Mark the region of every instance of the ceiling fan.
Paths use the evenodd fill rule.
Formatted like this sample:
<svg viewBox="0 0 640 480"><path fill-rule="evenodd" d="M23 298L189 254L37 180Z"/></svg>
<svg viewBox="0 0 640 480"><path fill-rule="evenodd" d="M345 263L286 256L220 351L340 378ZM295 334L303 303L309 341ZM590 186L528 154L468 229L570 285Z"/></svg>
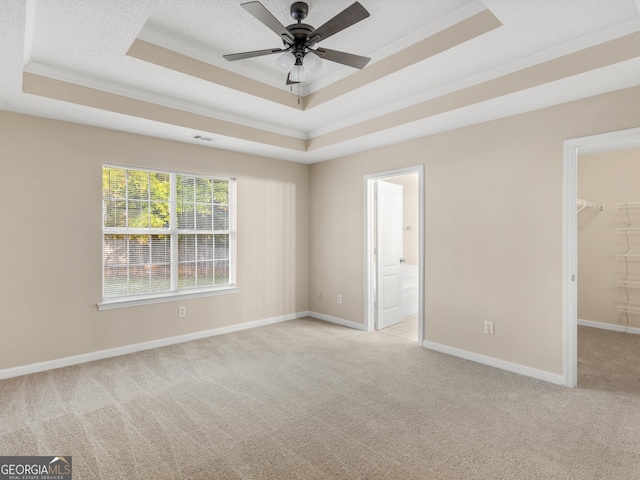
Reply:
<svg viewBox="0 0 640 480"><path fill-rule="evenodd" d="M360 69L364 68L371 58L324 48L312 48L318 43L370 16L369 12L357 1L316 29L309 25L301 22L308 16L309 6L303 2L294 2L290 8L291 17L298 22L285 27L258 1L251 1L240 5L279 36L283 40L284 47L224 55L223 57L229 61L233 61L267 55L281 53L277 60L278 67L285 72L289 72L287 79L287 85L300 83L306 79L306 73L305 66L312 72L319 69L323 59Z"/></svg>

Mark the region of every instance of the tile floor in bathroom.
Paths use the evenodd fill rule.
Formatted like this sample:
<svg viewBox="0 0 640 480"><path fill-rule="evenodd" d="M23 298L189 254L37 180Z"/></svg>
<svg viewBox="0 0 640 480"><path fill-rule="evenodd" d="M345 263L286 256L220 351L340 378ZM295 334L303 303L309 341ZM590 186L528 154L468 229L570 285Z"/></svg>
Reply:
<svg viewBox="0 0 640 480"><path fill-rule="evenodd" d="M405 317L404 320L396 324L379 331L382 333L389 334L405 338L417 343L418 339L418 314Z"/></svg>

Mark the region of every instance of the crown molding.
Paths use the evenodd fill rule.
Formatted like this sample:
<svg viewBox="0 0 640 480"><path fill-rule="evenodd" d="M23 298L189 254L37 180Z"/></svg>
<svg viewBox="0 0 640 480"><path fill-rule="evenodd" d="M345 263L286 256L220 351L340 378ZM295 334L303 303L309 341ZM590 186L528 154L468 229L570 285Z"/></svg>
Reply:
<svg viewBox="0 0 640 480"><path fill-rule="evenodd" d="M149 92L122 84L78 73L54 66L31 62L23 68L25 72L102 91L175 109L239 125L303 140L307 140L370 120L451 93L479 84L552 60L631 34L640 32L640 17L622 23L566 43L533 54L529 56L477 74L406 99L377 108L310 132L279 126L208 107L195 104L172 97ZM296 152L297 161L312 163L318 160L308 152ZM216 136L221 136L216 132L199 131L199 133L210 133ZM27 0L28 4L34 6L37 0ZM482 2L474 2L476 9Z"/></svg>
<svg viewBox="0 0 640 480"><path fill-rule="evenodd" d="M182 39L169 37L158 31L151 25L146 25L138 34L137 38L180 54L244 76L257 82L263 83L271 87L275 87L288 92L288 88L280 82L275 84L273 79L266 75L262 72L245 66L240 63L234 64L234 69L229 69L229 62L225 60L220 52L212 52L187 41Z"/></svg>
<svg viewBox="0 0 640 480"><path fill-rule="evenodd" d="M640 31L640 18L635 18L600 31L563 44L558 45L497 67L459 80L442 86L354 116L341 122L337 122L329 126L308 132L308 138L314 138L351 126L445 95L496 79L500 77L592 47L635 33Z"/></svg>
<svg viewBox="0 0 640 480"><path fill-rule="evenodd" d="M97 90L159 105L240 125L300 139L307 139L306 133L302 131L279 126L223 111L195 104L164 95L153 93L126 85L78 73L54 66L32 62L24 67L24 72Z"/></svg>
<svg viewBox="0 0 640 480"><path fill-rule="evenodd" d="M27 66L31 62L33 46L33 43L35 32L36 0L26 0L26 6L24 44L23 64L23 68Z"/></svg>

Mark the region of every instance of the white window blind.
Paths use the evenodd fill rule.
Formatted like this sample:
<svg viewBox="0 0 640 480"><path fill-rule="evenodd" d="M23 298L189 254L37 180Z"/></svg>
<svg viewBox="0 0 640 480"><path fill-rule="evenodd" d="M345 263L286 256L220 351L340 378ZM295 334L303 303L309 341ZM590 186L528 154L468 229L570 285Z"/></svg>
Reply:
<svg viewBox="0 0 640 480"><path fill-rule="evenodd" d="M171 172L143 170L117 166L103 166L103 300L127 297L150 296L188 290L195 291L232 285L234 281L234 266L231 262L233 243L232 206L233 180Z"/></svg>

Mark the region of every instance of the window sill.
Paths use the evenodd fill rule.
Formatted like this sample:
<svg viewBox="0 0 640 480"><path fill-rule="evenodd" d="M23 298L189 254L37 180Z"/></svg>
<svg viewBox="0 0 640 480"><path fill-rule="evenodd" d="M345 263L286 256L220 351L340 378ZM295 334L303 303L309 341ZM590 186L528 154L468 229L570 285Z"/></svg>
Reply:
<svg viewBox="0 0 640 480"><path fill-rule="evenodd" d="M232 285L209 290L187 291L166 293L155 295L122 298L105 300L97 305L99 311L138 306L182 300L239 293L240 289L236 286Z"/></svg>

